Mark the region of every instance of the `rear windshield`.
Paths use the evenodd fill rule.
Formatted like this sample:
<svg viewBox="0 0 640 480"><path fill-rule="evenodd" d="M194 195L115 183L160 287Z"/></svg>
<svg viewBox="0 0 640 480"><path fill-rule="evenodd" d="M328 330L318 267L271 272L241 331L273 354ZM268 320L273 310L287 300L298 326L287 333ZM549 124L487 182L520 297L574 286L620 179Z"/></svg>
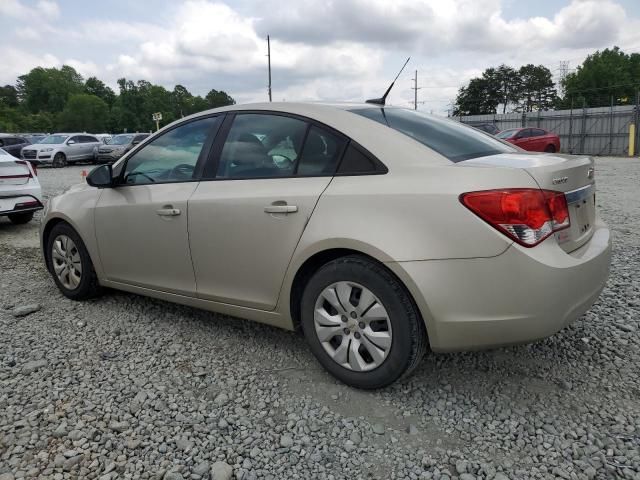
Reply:
<svg viewBox="0 0 640 480"><path fill-rule="evenodd" d="M362 108L350 110L351 112L378 122L402 133L412 138L444 156L453 162L458 162L474 158L505 153L513 153L515 149L496 139L478 130L455 121L424 114L416 111L398 108Z"/></svg>

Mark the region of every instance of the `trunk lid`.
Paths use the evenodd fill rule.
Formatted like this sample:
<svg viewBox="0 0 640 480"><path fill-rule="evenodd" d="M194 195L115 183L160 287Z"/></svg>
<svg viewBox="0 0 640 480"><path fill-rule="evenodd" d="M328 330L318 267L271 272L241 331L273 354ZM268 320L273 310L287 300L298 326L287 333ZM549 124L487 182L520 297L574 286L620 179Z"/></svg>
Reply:
<svg viewBox="0 0 640 480"><path fill-rule="evenodd" d="M540 154L515 153L511 154L502 154L468 160L460 163L470 166L474 165L517 168L525 170L536 182L541 189L563 192L567 201L570 215L570 227L554 234L560 247L567 252L571 252L586 243L591 237L595 220L595 171L593 158L586 156L579 156Z"/></svg>
<svg viewBox="0 0 640 480"><path fill-rule="evenodd" d="M27 183L31 177L31 172L26 162L18 160L4 160L0 160L0 187L8 185L23 185Z"/></svg>

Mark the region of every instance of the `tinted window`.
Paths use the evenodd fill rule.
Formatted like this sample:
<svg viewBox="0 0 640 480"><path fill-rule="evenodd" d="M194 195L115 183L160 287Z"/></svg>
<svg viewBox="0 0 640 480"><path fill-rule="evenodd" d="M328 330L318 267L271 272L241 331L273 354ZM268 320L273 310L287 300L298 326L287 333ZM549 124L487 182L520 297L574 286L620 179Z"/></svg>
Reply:
<svg viewBox="0 0 640 480"><path fill-rule="evenodd" d="M528 138L532 136L531 133L531 129L523 129L516 135L518 139L519 138Z"/></svg>
<svg viewBox="0 0 640 480"><path fill-rule="evenodd" d="M97 143L99 142L95 137L89 136L81 136L81 142L84 143Z"/></svg>
<svg viewBox="0 0 640 480"><path fill-rule="evenodd" d="M311 126L307 135L301 157L298 164L297 171L297 175L329 175L334 173L343 151L347 140L316 126Z"/></svg>
<svg viewBox="0 0 640 480"><path fill-rule="evenodd" d="M338 173L347 174L375 173L380 170L378 167L378 163L354 145L354 144L350 144L346 151L338 169Z"/></svg>
<svg viewBox="0 0 640 480"><path fill-rule="evenodd" d="M14 138L8 137L3 139L4 143L4 146L10 146L15 145L18 143L16 139Z"/></svg>
<svg viewBox="0 0 640 480"><path fill-rule="evenodd" d="M408 136L439 153L453 162L457 162L473 158L514 151L514 149L477 130L454 121L424 114L416 111L397 108L363 108L350 111L383 124Z"/></svg>
<svg viewBox="0 0 640 480"><path fill-rule="evenodd" d="M70 138L68 143L72 141L76 143L76 144L81 143L81 137L79 136L75 136Z"/></svg>
<svg viewBox="0 0 640 480"><path fill-rule="evenodd" d="M143 140L149 136L147 135L136 135L133 141L139 143Z"/></svg>
<svg viewBox="0 0 640 480"><path fill-rule="evenodd" d="M220 157L216 178L248 178L289 176L293 174L299 156L302 150L302 144L307 127L306 122L290 117L268 114L237 114L224 144Z"/></svg>
<svg viewBox="0 0 640 480"><path fill-rule="evenodd" d="M531 129L531 136L541 136L546 135L546 132L544 130L540 129Z"/></svg>
<svg viewBox="0 0 640 480"><path fill-rule="evenodd" d="M207 137L213 130L218 128L220 123L220 117L209 117L184 124L169 131L150 142L128 159L123 174L123 181L127 184L142 184L185 181L191 180L200 154Z"/></svg>

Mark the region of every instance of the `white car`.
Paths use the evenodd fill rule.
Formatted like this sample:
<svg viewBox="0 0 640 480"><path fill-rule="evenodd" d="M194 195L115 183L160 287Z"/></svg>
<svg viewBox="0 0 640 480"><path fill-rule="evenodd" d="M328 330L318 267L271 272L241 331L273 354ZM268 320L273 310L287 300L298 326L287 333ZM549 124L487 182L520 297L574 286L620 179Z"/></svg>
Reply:
<svg viewBox="0 0 640 480"><path fill-rule="evenodd" d="M21 155L23 159L28 160L36 164L48 164L54 167L62 167L80 161L93 161L94 157L94 148L104 143L93 135L82 133L57 133L48 136L36 144L31 145L22 149Z"/></svg>
<svg viewBox="0 0 640 480"><path fill-rule="evenodd" d="M43 208L42 199L42 193L35 168L28 161L18 160L0 148L0 216L7 216L12 223L17 224L27 223L32 219L35 212Z"/></svg>

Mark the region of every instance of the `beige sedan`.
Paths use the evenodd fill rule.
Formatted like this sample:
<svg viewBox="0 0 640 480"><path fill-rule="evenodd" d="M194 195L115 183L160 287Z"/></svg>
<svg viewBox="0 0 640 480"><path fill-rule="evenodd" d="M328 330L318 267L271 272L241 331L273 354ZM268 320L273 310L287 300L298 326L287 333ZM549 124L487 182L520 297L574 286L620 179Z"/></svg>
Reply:
<svg viewBox="0 0 640 480"><path fill-rule="evenodd" d="M404 109L367 104L270 103L220 108L179 120L139 144L116 163L95 168L84 183L49 201L40 231L46 264L62 294L77 301L97 295L105 286L245 318L288 329L301 329L318 361L335 377L358 388L380 388L412 372L428 347L435 351L463 350L532 341L552 334L582 315L597 298L606 281L610 262L610 233L595 211L594 163L591 158L527 153L474 129L452 121Z"/></svg>

